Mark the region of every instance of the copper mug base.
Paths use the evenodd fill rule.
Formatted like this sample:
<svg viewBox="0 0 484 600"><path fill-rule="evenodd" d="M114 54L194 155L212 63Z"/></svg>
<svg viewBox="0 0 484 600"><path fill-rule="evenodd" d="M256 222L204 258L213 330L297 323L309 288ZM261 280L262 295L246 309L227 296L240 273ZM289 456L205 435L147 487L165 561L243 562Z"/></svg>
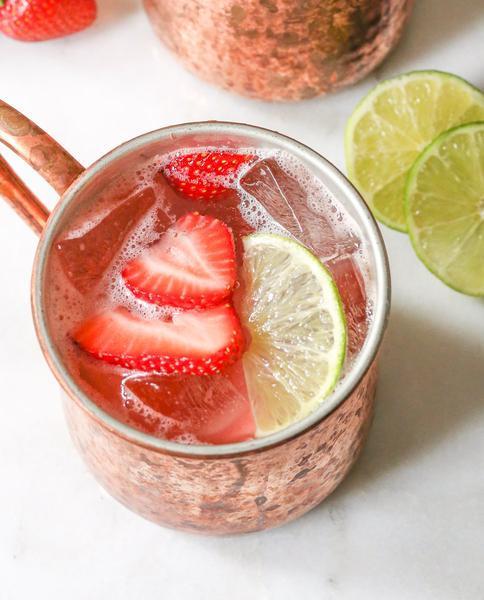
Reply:
<svg viewBox="0 0 484 600"><path fill-rule="evenodd" d="M164 0L144 0L144 5L155 31L159 37L193 73L224 88L246 96L267 100L292 101L315 97L357 82L379 65L399 40L412 8L414 0Z"/></svg>
<svg viewBox="0 0 484 600"><path fill-rule="evenodd" d="M380 233L366 206L354 189L335 167L310 149L280 134L247 125L211 122L173 126L146 134L121 145L85 169L42 130L10 106L0 100L0 139L36 168L62 197L51 215L0 156L0 192L40 236L32 277L32 302L35 327L45 357L64 392L64 408L71 436L92 473L110 494L135 512L159 524L207 534L229 534L256 531L280 525L305 513L326 498L345 477L361 451L371 422L376 381L377 354L386 324L389 306L389 280L387 259ZM291 153L321 175L331 191L348 203L371 249L376 300L373 319L364 347L350 372L332 395L312 415L280 432L260 439L218 446L188 445L163 440L134 429L105 413L80 389L65 367L51 337L46 317L44 277L52 243L71 213L86 199L100 192L106 185L139 161L176 147L205 146L215 139L224 144L280 148Z"/></svg>

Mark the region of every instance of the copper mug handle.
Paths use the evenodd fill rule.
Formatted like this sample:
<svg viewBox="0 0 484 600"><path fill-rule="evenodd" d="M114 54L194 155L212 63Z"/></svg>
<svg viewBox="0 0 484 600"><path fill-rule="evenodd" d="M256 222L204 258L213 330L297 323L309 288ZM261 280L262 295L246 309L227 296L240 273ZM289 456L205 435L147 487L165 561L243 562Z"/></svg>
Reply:
<svg viewBox="0 0 484 600"><path fill-rule="evenodd" d="M4 101L0 100L0 140L28 163L61 195L77 177L84 171L84 167L65 150L49 135L29 119ZM18 176L0 154L0 194L39 236L42 232L49 216L49 211Z"/></svg>

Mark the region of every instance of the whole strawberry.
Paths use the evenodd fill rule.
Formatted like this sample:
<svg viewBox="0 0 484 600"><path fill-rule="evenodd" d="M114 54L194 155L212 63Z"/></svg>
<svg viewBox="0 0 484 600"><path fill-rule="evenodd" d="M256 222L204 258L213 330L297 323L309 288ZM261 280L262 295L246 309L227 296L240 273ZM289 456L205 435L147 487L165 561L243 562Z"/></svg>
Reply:
<svg viewBox="0 0 484 600"><path fill-rule="evenodd" d="M12 38L23 41L41 41L64 36L83 30L90 25L96 19L97 9L95 0L0 0L0 31Z"/></svg>

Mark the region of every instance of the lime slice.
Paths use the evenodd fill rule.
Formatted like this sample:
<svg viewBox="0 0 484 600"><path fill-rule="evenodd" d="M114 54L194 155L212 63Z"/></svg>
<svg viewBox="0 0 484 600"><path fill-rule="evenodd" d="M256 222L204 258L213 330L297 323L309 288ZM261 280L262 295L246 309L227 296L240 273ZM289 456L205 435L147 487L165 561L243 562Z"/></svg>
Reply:
<svg viewBox="0 0 484 600"><path fill-rule="evenodd" d="M484 296L484 122L457 127L440 135L419 157L410 171L405 193L405 205L409 234L416 253L428 268L449 286L461 292L472 295Z"/></svg>
<svg viewBox="0 0 484 600"><path fill-rule="evenodd" d="M380 83L359 103L348 121L345 134L345 150L348 175L365 199L378 219L392 228L402 231L406 230L404 207L404 192L406 177L413 163L422 150L442 132L460 124L484 120L484 94L459 77L438 71L415 71Z"/></svg>
<svg viewBox="0 0 484 600"><path fill-rule="evenodd" d="M272 234L256 233L244 238L244 259L242 277L245 287L244 305L240 312L244 324L251 333L251 343L243 358L243 362L249 396L252 404L257 427L257 435L266 435L286 427L311 413L333 389L339 377L345 355L346 341L345 319L339 294L330 274L320 261L303 246L291 239Z"/></svg>

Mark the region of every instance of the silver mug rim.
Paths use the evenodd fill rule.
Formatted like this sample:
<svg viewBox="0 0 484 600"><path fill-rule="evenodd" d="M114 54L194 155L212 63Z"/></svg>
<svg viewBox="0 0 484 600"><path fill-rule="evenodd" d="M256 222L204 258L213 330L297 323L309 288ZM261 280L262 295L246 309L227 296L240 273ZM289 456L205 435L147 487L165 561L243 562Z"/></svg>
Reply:
<svg viewBox="0 0 484 600"><path fill-rule="evenodd" d="M51 214L39 242L32 277L32 307L35 327L46 359L64 391L71 397L77 399L87 411L103 423L107 428L132 442L170 454L195 457L211 457L238 456L262 450L286 442L318 424L351 395L376 357L387 324L390 304L390 275L387 253L381 233L369 209L359 193L344 175L328 160L307 146L281 133L257 126L241 123L218 121L203 121L186 123L164 127L138 136L116 147L85 169L64 193ZM345 379L322 404L319 408L305 418L276 433L261 438L235 443L215 445L186 444L163 439L140 431L116 419L100 408L76 383L66 368L50 337L43 305L43 278L52 240L55 236L58 223L73 200L89 181L112 162L144 146L168 137L208 133L218 133L247 136L256 136L258 140L276 144L309 165L321 170L328 179L343 188L358 215L365 239L369 244L374 257L376 280L376 296L372 324L363 349Z"/></svg>

